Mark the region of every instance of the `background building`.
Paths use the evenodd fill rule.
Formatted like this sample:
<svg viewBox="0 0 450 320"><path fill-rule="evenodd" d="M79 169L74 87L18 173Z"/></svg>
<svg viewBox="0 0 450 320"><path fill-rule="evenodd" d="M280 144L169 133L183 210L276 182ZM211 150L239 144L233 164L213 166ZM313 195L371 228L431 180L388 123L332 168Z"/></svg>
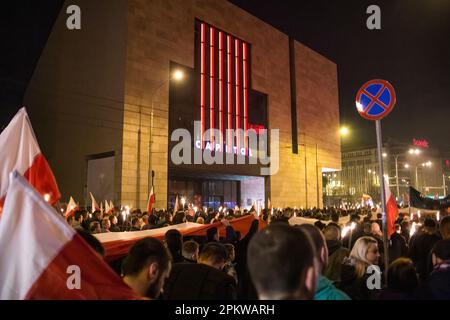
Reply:
<svg viewBox="0 0 450 320"><path fill-rule="evenodd" d="M72 195L83 204L89 203L88 192L92 192L98 200L112 199L118 204L145 208L152 182L156 195L156 207L167 207L176 193L187 197L189 202L234 202L245 205L254 201L265 201L269 196L274 206L322 206L322 173L341 169L337 75L336 64L227 1L192 0L154 1L141 0L93 1L66 1L57 19L25 95L24 103L28 108L40 144L53 169L64 199ZM201 120L202 104L205 113L204 126L218 128L220 109L218 62L220 52L218 45L220 34L232 40L233 75L239 74L239 80L232 80L232 127L254 126L280 130L280 167L278 173L269 177L259 176L253 168L199 166L188 168L174 166L170 159L172 130L182 127L190 130L194 120ZM79 5L82 15L81 30L67 30L67 5ZM181 68L186 76L178 83L171 74ZM202 73L206 76L205 93L200 89ZM214 62L214 76L210 71ZM214 92L209 81L214 81ZM201 57L202 45L206 51ZM204 59L206 70L201 68ZM248 68L245 78L244 65ZM215 59L211 63L211 51ZM206 100L201 104L202 94Z"/></svg>
<svg viewBox="0 0 450 320"><path fill-rule="evenodd" d="M412 186L429 197L444 196L444 175L446 171L444 155L436 149L429 147L428 142L424 144L414 143L415 139L408 143L388 142L383 147L383 158L384 174L388 176L391 190L399 202L407 202L408 187ZM380 201L380 180L376 146L369 148L342 152L342 171L333 173L323 174L325 195L327 204L338 204L342 202L360 203L363 194L368 194L376 201Z"/></svg>

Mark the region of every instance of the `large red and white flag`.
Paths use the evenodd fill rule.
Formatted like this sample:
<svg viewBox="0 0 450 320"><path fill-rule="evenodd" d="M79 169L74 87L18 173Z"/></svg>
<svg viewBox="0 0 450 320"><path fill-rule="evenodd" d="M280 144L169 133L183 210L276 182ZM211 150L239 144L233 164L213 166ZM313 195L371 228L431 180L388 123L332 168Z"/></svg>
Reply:
<svg viewBox="0 0 450 320"><path fill-rule="evenodd" d="M91 206L91 213L93 213L98 210L100 210L100 208L94 197L90 191L91 203L92 203Z"/></svg>
<svg viewBox="0 0 450 320"><path fill-rule="evenodd" d="M152 186L148 201L147 207L147 211L149 215L152 213L152 207L155 200L153 189L153 186Z"/></svg>
<svg viewBox="0 0 450 320"><path fill-rule="evenodd" d="M65 214L65 218L67 219L74 214L78 206L72 197L71 195Z"/></svg>
<svg viewBox="0 0 450 320"><path fill-rule="evenodd" d="M386 210L386 221L388 233L388 239L395 231L395 227L394 229L395 222L398 217L398 209L395 198L392 194L390 190L388 178L384 176L385 182L385 188Z"/></svg>
<svg viewBox="0 0 450 320"><path fill-rule="evenodd" d="M4 212L0 225L0 300L9 299L127 299L136 298L136 295L92 248L64 220L36 191L16 170L11 174L8 191L8 196L5 201Z"/></svg>
<svg viewBox="0 0 450 320"><path fill-rule="evenodd" d="M17 113L0 135L0 215L1 213L7 192L9 180L9 175L12 171L16 170L27 179L50 204L56 203L61 197L55 178L45 158L41 152L25 108L23 107Z"/></svg>

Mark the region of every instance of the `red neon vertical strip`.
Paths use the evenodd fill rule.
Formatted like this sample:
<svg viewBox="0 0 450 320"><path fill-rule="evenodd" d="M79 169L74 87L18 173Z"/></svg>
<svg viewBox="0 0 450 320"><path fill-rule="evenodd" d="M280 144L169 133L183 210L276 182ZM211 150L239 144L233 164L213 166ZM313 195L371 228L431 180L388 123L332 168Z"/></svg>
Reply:
<svg viewBox="0 0 450 320"><path fill-rule="evenodd" d="M236 121L236 131L237 133L240 128L240 71L239 64L240 66L239 51L239 40L235 38L235 85L236 107L236 113L235 117ZM240 143L240 135L236 134L236 144L239 150L241 146Z"/></svg>
<svg viewBox="0 0 450 320"><path fill-rule="evenodd" d="M247 49L247 45L244 41L243 44L243 79L244 101L244 147L247 154L248 142L248 72Z"/></svg>
<svg viewBox="0 0 450 320"><path fill-rule="evenodd" d="M204 140L205 118L205 85L205 26L202 22L201 27L201 147L203 150L204 144Z"/></svg>
<svg viewBox="0 0 450 320"><path fill-rule="evenodd" d="M227 75L227 80L228 102L228 118L227 116L228 124L227 129L231 130L232 128L232 89L231 84L232 86L231 79L232 74L231 57L231 36L227 35L227 64L228 68ZM230 148L231 149L233 145L233 143L231 140L231 131L229 131L228 134L228 146L229 150L227 151L231 152Z"/></svg>
<svg viewBox="0 0 450 320"><path fill-rule="evenodd" d="M223 107L223 36L222 32L219 32L219 131L221 132L220 139L220 145L222 149L223 147L223 139L224 129L223 124L224 126Z"/></svg>
<svg viewBox="0 0 450 320"><path fill-rule="evenodd" d="M211 142L215 147L214 137L214 133L213 129L215 128L214 121L214 103L215 99L214 84L214 76L215 78L214 69L214 28L210 27L210 130L210 138Z"/></svg>

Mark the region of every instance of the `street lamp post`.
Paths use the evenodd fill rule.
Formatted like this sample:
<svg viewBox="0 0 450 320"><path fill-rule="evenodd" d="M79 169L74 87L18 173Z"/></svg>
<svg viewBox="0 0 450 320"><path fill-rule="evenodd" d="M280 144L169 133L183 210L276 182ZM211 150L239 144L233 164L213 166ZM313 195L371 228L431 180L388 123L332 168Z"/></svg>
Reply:
<svg viewBox="0 0 450 320"><path fill-rule="evenodd" d="M179 70L175 70L172 74L171 73L168 79L161 82L153 91L151 97L150 129L149 136L148 157L149 161L148 172L148 194L150 194L151 187L153 187L153 181L154 173L152 169L152 164L151 157L153 141L154 114L154 99L158 91L164 86L172 80L179 81L183 79L184 75L183 71ZM153 191L155 194L155 189Z"/></svg>

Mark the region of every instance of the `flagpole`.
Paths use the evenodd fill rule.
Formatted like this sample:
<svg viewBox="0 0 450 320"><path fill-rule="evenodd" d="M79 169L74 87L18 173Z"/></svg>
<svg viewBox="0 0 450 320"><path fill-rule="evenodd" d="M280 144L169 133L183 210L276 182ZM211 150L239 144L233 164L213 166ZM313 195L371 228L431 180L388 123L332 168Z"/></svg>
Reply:
<svg viewBox="0 0 450 320"><path fill-rule="evenodd" d="M389 257L388 252L387 215L386 200L385 189L385 185L383 165L382 152L382 139L381 124L380 120L376 120L377 151L377 155L379 167L380 185L381 190L380 191L382 207L382 222L383 236L384 252L384 256L385 274L387 274L389 264L388 257ZM385 281L387 284L387 276L385 276Z"/></svg>

